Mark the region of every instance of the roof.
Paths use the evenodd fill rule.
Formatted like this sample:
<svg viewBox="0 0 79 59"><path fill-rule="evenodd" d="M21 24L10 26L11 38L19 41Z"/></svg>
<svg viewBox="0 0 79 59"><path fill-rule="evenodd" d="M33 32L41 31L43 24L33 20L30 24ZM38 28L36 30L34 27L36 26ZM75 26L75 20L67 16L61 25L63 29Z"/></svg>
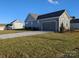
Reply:
<svg viewBox="0 0 79 59"><path fill-rule="evenodd" d="M69 16L73 19L75 19L77 17L73 16Z"/></svg>
<svg viewBox="0 0 79 59"><path fill-rule="evenodd" d="M18 20L15 20L11 22L11 24L14 23L22 23L22 22Z"/></svg>
<svg viewBox="0 0 79 59"><path fill-rule="evenodd" d="M37 19L40 19L53 17L58 17L62 15L63 12L64 14L65 10L61 10L59 11L58 11L46 14L43 15L39 15Z"/></svg>
<svg viewBox="0 0 79 59"><path fill-rule="evenodd" d="M37 14L29 14L35 19L37 19L39 15Z"/></svg>
<svg viewBox="0 0 79 59"><path fill-rule="evenodd" d="M79 19L73 19L69 22L72 23L79 23Z"/></svg>

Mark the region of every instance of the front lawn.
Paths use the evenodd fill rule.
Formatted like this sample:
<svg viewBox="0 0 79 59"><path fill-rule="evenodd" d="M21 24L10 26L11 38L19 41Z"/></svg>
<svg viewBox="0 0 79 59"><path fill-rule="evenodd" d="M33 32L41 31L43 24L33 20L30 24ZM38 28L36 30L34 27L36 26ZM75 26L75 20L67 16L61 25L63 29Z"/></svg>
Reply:
<svg viewBox="0 0 79 59"><path fill-rule="evenodd" d="M0 36L2 34L6 34L15 33L27 31L28 30L0 30Z"/></svg>
<svg viewBox="0 0 79 59"><path fill-rule="evenodd" d="M14 30L2 30L4 31L0 30L0 34L7 34L12 33L16 33L16 31Z"/></svg>
<svg viewBox="0 0 79 59"><path fill-rule="evenodd" d="M19 57L17 58L22 57L40 57L38 58L47 57L79 57L79 32L71 32L73 33L68 32L66 33L50 33L39 35L24 37L22 37L10 39L0 40L0 57Z"/></svg>

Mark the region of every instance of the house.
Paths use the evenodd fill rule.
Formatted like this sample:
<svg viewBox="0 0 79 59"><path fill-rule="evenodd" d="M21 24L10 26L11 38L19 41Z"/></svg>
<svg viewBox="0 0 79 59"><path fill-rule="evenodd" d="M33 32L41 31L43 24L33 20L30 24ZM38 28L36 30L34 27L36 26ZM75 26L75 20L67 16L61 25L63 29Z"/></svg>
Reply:
<svg viewBox="0 0 79 59"><path fill-rule="evenodd" d="M73 19L70 21L71 25L70 25L72 30L76 30L79 29L79 19L74 19L76 18Z"/></svg>
<svg viewBox="0 0 79 59"><path fill-rule="evenodd" d="M5 26L0 26L0 30L5 30Z"/></svg>
<svg viewBox="0 0 79 59"><path fill-rule="evenodd" d="M23 29L23 25L24 26L22 22L18 20L15 20L13 21L9 24L6 25L7 29Z"/></svg>
<svg viewBox="0 0 79 59"><path fill-rule="evenodd" d="M66 10L62 10L54 12L53 12L41 15L33 14L29 14L26 19L25 22L25 27L28 28L34 29L34 28L38 29L42 31L49 31L60 32L62 30L67 31L65 30L70 30L70 17L67 12Z"/></svg>
<svg viewBox="0 0 79 59"><path fill-rule="evenodd" d="M5 25L4 24L0 24L0 30L5 30Z"/></svg>

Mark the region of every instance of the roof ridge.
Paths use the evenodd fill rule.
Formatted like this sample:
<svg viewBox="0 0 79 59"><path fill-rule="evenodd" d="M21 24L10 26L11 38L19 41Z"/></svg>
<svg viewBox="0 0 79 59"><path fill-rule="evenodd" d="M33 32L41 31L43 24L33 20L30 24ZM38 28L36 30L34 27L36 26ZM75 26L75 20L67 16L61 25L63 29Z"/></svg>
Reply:
<svg viewBox="0 0 79 59"><path fill-rule="evenodd" d="M17 21L21 22L21 21L17 19L11 22L12 23Z"/></svg>
<svg viewBox="0 0 79 59"><path fill-rule="evenodd" d="M64 9L63 10L53 11L55 12L45 13L48 14L58 12L63 11L63 12L67 10ZM45 14L40 14L43 15Z"/></svg>

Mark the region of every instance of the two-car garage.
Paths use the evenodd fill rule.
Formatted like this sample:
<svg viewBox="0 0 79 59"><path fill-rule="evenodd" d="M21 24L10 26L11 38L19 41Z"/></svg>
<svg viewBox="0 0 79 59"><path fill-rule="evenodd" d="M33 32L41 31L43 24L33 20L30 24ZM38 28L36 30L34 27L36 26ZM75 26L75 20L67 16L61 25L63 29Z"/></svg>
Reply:
<svg viewBox="0 0 79 59"><path fill-rule="evenodd" d="M45 31L54 31L55 33L56 30L56 26L57 28L56 23L56 22L51 21L53 22L50 21L48 22L43 22L42 25L42 30Z"/></svg>

